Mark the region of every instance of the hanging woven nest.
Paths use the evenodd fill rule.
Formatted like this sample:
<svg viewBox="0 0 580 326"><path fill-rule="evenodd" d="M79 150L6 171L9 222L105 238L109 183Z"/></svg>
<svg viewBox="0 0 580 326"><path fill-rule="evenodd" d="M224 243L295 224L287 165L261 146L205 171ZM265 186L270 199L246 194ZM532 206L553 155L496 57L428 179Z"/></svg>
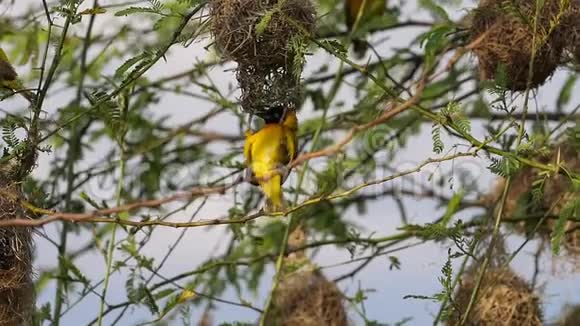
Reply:
<svg viewBox="0 0 580 326"><path fill-rule="evenodd" d="M577 23L576 27L573 31L573 36L572 38L574 41L571 46L573 58L575 62L579 69L580 71L580 10L577 10L576 14L576 18L575 18ZM580 7L580 1L578 1L578 7Z"/></svg>
<svg viewBox="0 0 580 326"><path fill-rule="evenodd" d="M482 0L474 13L472 25L470 30L471 40L474 44L473 50L479 61L479 72L481 80L491 80L496 79L498 71L504 71L505 86L512 91L521 91L527 88L529 79L531 89L540 86L550 77L562 60L564 48L570 43L570 33L576 24L577 14L579 6L569 4L564 8L560 0L546 0L543 7L539 13L535 33L533 23L536 12L536 2L527 0L515 0L507 2L500 0ZM534 46L536 48L532 70L532 75L530 80L530 63Z"/></svg>
<svg viewBox="0 0 580 326"><path fill-rule="evenodd" d="M301 269L290 273L285 273L282 278L274 295L273 308L266 321L266 325L295 326L317 326L321 325L338 326L344 326L348 325L348 318L343 303L343 295L336 286L334 282L327 280L319 271L314 269L310 263L306 263Z"/></svg>
<svg viewBox="0 0 580 326"><path fill-rule="evenodd" d="M558 215L566 205L570 203L574 198L579 199L578 194L573 192L571 179L561 174L550 175L543 179L538 169L533 168L526 166L519 171L512 179L510 190L507 197L504 212L505 216L511 216L520 217L534 213L540 215L548 211L554 215ZM559 164L569 171L580 171L580 155L576 149L570 143L563 143L558 145L553 145L550 149L538 154L535 158L538 161L545 164ZM534 200L532 192L535 182L543 181L543 188L541 201L534 204L530 201ZM496 190L501 188L502 190L505 181L502 179L496 186Z"/></svg>
<svg viewBox="0 0 580 326"><path fill-rule="evenodd" d="M237 70L237 77L241 91L240 103L244 111L262 116L267 116L270 111L275 110L282 111L287 108L294 109L300 106L303 94L301 85L299 80L292 72L285 68L280 68L273 70L256 65L246 65L240 63Z"/></svg>
<svg viewBox="0 0 580 326"><path fill-rule="evenodd" d="M541 175L539 170L528 166L521 169L516 175L512 176L509 193L507 195L502 216L507 220L512 219L520 219L524 221L512 225L514 231L525 235L534 230L538 222L546 216L544 222L538 226L537 235L549 241L556 225L557 217L580 200L580 193L574 190L570 178L561 174ZM580 172L580 153L573 145L572 140L553 146L542 154L536 155L535 159L544 164L556 164L559 160L562 170ZM580 261L580 223L570 220L565 223L565 233L562 243L566 253ZM491 193L485 200L490 207L495 210L494 217L497 212L499 201L505 185L505 179L500 177Z"/></svg>
<svg viewBox="0 0 580 326"><path fill-rule="evenodd" d="M542 314L538 297L532 291L529 285L510 269L502 269L498 267L487 270L482 280L477 300L471 310L467 325L490 326L538 326L542 325ZM459 325L461 319L469 302L477 280L477 268L471 268L462 279L461 284L454 297L455 309L448 321L448 325Z"/></svg>
<svg viewBox="0 0 580 326"><path fill-rule="evenodd" d="M34 301L34 292L31 275L32 271L31 263L32 253L32 246L30 229L21 227L1 227L0 232L0 325L29 325ZM26 211L22 207L20 203L21 194L18 184L11 182L0 170L0 220L12 219L17 217L22 218L28 216Z"/></svg>
<svg viewBox="0 0 580 326"><path fill-rule="evenodd" d="M572 12L572 17L570 21L575 22L573 27L570 32L571 33L570 38L572 40L570 48L576 65L580 68L580 0L571 0Z"/></svg>
<svg viewBox="0 0 580 326"><path fill-rule="evenodd" d="M285 66L292 60L291 41L296 37L306 37L314 32L316 12L310 0L210 0L210 14L212 18L212 25L211 29L218 48L226 58L232 59L240 63L267 66Z"/></svg>

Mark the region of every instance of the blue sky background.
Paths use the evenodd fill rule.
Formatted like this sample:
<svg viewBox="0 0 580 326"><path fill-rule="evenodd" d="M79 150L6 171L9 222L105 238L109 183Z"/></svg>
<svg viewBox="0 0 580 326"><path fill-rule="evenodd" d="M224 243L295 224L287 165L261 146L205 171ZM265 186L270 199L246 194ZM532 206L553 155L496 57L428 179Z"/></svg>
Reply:
<svg viewBox="0 0 580 326"><path fill-rule="evenodd" d="M358 288L372 289L365 304L368 317L384 323L393 323L408 317L414 318L406 325L426 325L431 323L439 305L427 301L403 300L403 296L409 294L432 295L440 290L437 278L447 255L448 243L417 246L396 254L403 264L401 270L390 270L388 257L378 258L353 279L340 282L339 287L348 295L353 295ZM551 321L556 317L565 303L580 303L580 277L576 268L547 254L541 260L540 289L546 320ZM187 230L185 237L163 268L160 273L167 277L191 270L215 253L210 251L217 246L217 253L225 249L218 244L223 243L226 227L214 227L209 229L195 228ZM393 235L400 224L400 217L391 198L370 203L366 214L361 217L354 210L342 218L364 226L365 234ZM202 48L209 42L206 37L186 48L174 45L167 57L167 62L161 61L145 76L154 79L186 70L198 60L204 60L214 55ZM207 102L165 93L153 114L170 117L170 121L176 125L202 115L213 108ZM462 167L479 178L480 189L487 190L493 183L494 178L486 168L486 160L462 160L437 166L431 165L412 177L416 182L427 183L432 174L439 175L453 168L457 173ZM426 124L420 136L412 138L407 147L399 150L393 167L399 170L413 167L433 155L430 126ZM99 301L96 295L90 295L62 318L62 325L84 325L97 316ZM442 211L430 199L406 198L410 223L429 222ZM181 231L167 228L158 228L143 252L159 261ZM550 110L554 105L565 74L559 71L548 84L540 89L533 104L535 110ZM218 303L214 318L215 323L240 320L250 322L259 318L252 310ZM97 282L104 274L105 264L102 254L92 253L80 257L76 263L89 279ZM56 266L56 248L42 237L36 237L36 257L35 266L38 271ZM514 261L512 267L523 277L529 280L533 272L533 255L538 244L532 240ZM349 252L325 246L312 260L321 267L349 260ZM413 28L388 33L388 39L378 50L388 56L392 48L405 46L415 34ZM229 206L224 204L232 201L230 195L212 196L201 212L199 217L208 218L223 215ZM114 274L106 300L111 304L126 301L125 283L126 275ZM236 83L231 66L212 69L209 76L224 90ZM238 129L235 118L222 116L218 119L211 120L205 125L206 130L234 131ZM120 325L131 325L152 319L145 307L130 310ZM84 190L94 198L110 199L113 181L104 184L91 184ZM269 289L272 272L270 268L257 295L246 294L245 299L261 307ZM40 0L18 0L13 7L0 2L0 15L18 14L25 7L38 4ZM112 32L114 28L112 22L116 19L111 11L97 18L97 31ZM319 51L309 59L305 75L332 59ZM337 99L346 102L342 110L348 110L353 106L354 91L345 85ZM48 165L53 158L50 154L43 154L34 175L46 177ZM93 151L78 168L100 159L99 153L110 144L94 144ZM404 7L404 17L416 19L430 19L416 14L417 3L409 0ZM70 252L91 240L91 234L81 233L70 241ZM38 296L38 305L54 301L54 282ZM66 95L50 98L46 105L47 110L54 110L70 100ZM322 269L328 278L341 275L356 265ZM60 225L53 223L42 229L48 237L55 239ZM512 250L524 240L516 235L508 238L508 245ZM474 123L474 133L481 138L486 134L480 123ZM459 7L450 7L449 13L453 17L459 17L465 12ZM577 83L574 92L573 104L580 103L580 87ZM176 215L185 220L200 202L197 202L188 211ZM436 188L449 195L453 191L448 183ZM300 120L314 115L308 107L300 113ZM222 298L239 301L234 291L228 291ZM354 326L362 323L351 308L350 315ZM200 310L194 308L193 320L200 318ZM391 171L377 171L378 175L390 175ZM101 6L118 2L102 0ZM446 144L451 144L455 139L445 138ZM472 3L465 2L462 7L473 7ZM74 30L84 30L82 22ZM230 149L217 146L216 150L226 151ZM378 187L391 187L397 184L386 184ZM453 189L460 187L456 178ZM88 0L82 8L92 5ZM377 187L364 191L379 191ZM107 318L105 324L110 324L112 320ZM269 222L265 217L260 223ZM147 23L135 20L135 24ZM171 324L180 325L179 320ZM117 67L109 67L112 72Z"/></svg>

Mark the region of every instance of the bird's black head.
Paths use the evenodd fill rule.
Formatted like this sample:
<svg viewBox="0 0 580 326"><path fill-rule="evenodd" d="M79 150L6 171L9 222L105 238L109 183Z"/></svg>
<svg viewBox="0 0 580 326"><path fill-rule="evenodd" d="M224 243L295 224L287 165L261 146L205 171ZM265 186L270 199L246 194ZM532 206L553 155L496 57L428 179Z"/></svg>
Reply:
<svg viewBox="0 0 580 326"><path fill-rule="evenodd" d="M281 123L283 119L285 111L285 108L280 106L276 106L278 107L273 107L263 113L262 112L259 116L264 120L266 124L277 123Z"/></svg>

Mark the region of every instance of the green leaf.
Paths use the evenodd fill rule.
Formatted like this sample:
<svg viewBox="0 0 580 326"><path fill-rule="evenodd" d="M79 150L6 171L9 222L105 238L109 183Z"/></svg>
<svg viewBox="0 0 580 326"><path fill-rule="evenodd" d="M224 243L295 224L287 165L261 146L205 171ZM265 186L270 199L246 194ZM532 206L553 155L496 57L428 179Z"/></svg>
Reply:
<svg viewBox="0 0 580 326"><path fill-rule="evenodd" d="M395 256L388 256L389 262L389 270L401 270L401 261Z"/></svg>
<svg viewBox="0 0 580 326"><path fill-rule="evenodd" d="M542 204L544 196L544 187L547 176L544 177L539 179L532 182L531 193L531 201L532 206L537 208L538 207Z"/></svg>
<svg viewBox="0 0 580 326"><path fill-rule="evenodd" d="M500 94L505 90L508 84L509 78L508 80L507 70L505 64L502 63L498 64L498 65L494 75L494 88L496 93Z"/></svg>
<svg viewBox="0 0 580 326"><path fill-rule="evenodd" d="M44 321L52 321L51 314L51 307L50 302L47 302L41 306L42 307L36 308L33 314L33 325L45 325Z"/></svg>
<svg viewBox="0 0 580 326"><path fill-rule="evenodd" d="M575 84L578 78L577 74L571 74L568 78L560 91L557 101L557 107L558 111L561 111L563 106L564 106L569 103L570 100L574 89Z"/></svg>
<svg viewBox="0 0 580 326"><path fill-rule="evenodd" d="M144 295L139 291L140 289L139 287L135 288L134 281L134 275L132 275L126 280L125 285L126 294L128 299L131 303L138 303Z"/></svg>
<svg viewBox="0 0 580 326"><path fill-rule="evenodd" d="M580 199L577 199L570 202L564 207L559 215L557 220L553 231L551 235L551 240L552 250L555 255L558 255L560 252L560 246L565 234L567 221L573 217L578 217L578 209L580 205Z"/></svg>
<svg viewBox="0 0 580 326"><path fill-rule="evenodd" d="M316 176L318 188L316 195L326 195L330 194L337 189L340 185L340 180L343 176L339 173L343 171L341 167L340 161L335 160L328 162L326 169Z"/></svg>
<svg viewBox="0 0 580 326"><path fill-rule="evenodd" d="M568 138L569 142L576 150L580 151L580 124L576 123L576 125L567 129L566 132L566 137Z"/></svg>
<svg viewBox="0 0 580 326"><path fill-rule="evenodd" d="M346 48L339 42L335 40L324 40L319 43L324 47L324 48L341 58L345 58L346 57L348 52Z"/></svg>
<svg viewBox="0 0 580 326"><path fill-rule="evenodd" d="M155 293L153 297L157 300L164 298L174 293L176 291L173 289L164 289L166 290L162 290L156 293Z"/></svg>
<svg viewBox="0 0 580 326"><path fill-rule="evenodd" d="M139 13L158 13L155 9L147 7L130 7L119 11L115 13L115 16L126 16Z"/></svg>
<svg viewBox="0 0 580 326"><path fill-rule="evenodd" d="M7 147L16 148L21 142L20 138L16 135L16 131L23 127L23 122L18 117L8 116L2 123L2 140L9 146Z"/></svg>
<svg viewBox="0 0 580 326"><path fill-rule="evenodd" d="M437 123L434 123L432 127L432 131L433 151L437 154L441 154L444 148L444 144L441 139L441 125Z"/></svg>
<svg viewBox="0 0 580 326"><path fill-rule="evenodd" d="M352 303L357 304L359 304L363 302L367 299L367 297L362 289L358 289L358 290L355 295L352 299Z"/></svg>
<svg viewBox="0 0 580 326"><path fill-rule="evenodd" d="M105 8L99 7L95 7L97 8L89 8L80 12L79 11L79 15L94 15L103 14L107 12Z"/></svg>
<svg viewBox="0 0 580 326"><path fill-rule="evenodd" d="M175 25L176 25L180 22L180 18L179 17L171 16L163 16L155 22L153 26L153 30L157 31L161 31L161 33L169 29L173 29Z"/></svg>
<svg viewBox="0 0 580 326"><path fill-rule="evenodd" d="M444 24L435 26L428 32L424 34L420 37L420 45L424 48L425 52L425 59L427 67L433 65L436 54L441 50L448 44L447 35L453 30L453 26L449 24Z"/></svg>
<svg viewBox="0 0 580 326"><path fill-rule="evenodd" d="M159 12L164 9L164 3L159 0L148 0L152 6L155 11Z"/></svg>
<svg viewBox="0 0 580 326"><path fill-rule="evenodd" d="M159 308L157 305L154 297L147 287L143 284L140 286L140 290L144 293L144 303L149 309L152 314L159 314Z"/></svg>
<svg viewBox="0 0 580 326"><path fill-rule="evenodd" d="M116 69L115 73L115 77L118 78L122 77L129 69L143 59L143 58L148 57L148 53L142 53L138 55L127 60L120 66Z"/></svg>
<svg viewBox="0 0 580 326"><path fill-rule="evenodd" d="M580 179L574 178L571 179L572 183L571 188L573 192L577 193L580 192Z"/></svg>
<svg viewBox="0 0 580 326"><path fill-rule="evenodd" d="M305 63L305 57L308 51L308 44L307 40L301 35L295 35L290 41L290 47L293 54L293 69L292 73L295 79L299 80Z"/></svg>
<svg viewBox="0 0 580 326"><path fill-rule="evenodd" d="M73 262L69 259L65 257L62 257L60 261L61 264L63 264L67 271L67 274L70 273L72 274L68 276L74 281L77 281L82 283L85 285L89 285L90 283L89 279L84 276L84 275Z"/></svg>
<svg viewBox="0 0 580 326"><path fill-rule="evenodd" d="M521 166L520 162L514 159L507 157L503 157L499 159L497 158L491 158L492 164L487 168L492 172L500 176L507 177L515 174L519 170Z"/></svg>
<svg viewBox="0 0 580 326"><path fill-rule="evenodd" d="M452 86L452 82L448 79L444 79L444 80L437 81L429 83L425 88L422 93L422 98L429 99L437 98L447 93Z"/></svg>
<svg viewBox="0 0 580 326"><path fill-rule="evenodd" d="M450 102L442 111L442 113L445 117L453 122L459 131L463 134L469 134L471 131L471 122L469 118L465 116L459 103L457 102Z"/></svg>
<svg viewBox="0 0 580 326"><path fill-rule="evenodd" d="M428 10L431 14L435 16L435 18L441 19L446 21L449 22L451 21L448 15L445 10L434 1L432 0L419 0L419 5L424 8Z"/></svg>
<svg viewBox="0 0 580 326"><path fill-rule="evenodd" d="M35 286L35 290L37 293L41 293L50 283L55 277L54 272L45 271L40 274L40 275L36 277Z"/></svg>
<svg viewBox="0 0 580 326"><path fill-rule="evenodd" d="M90 197L86 192L82 191L79 195L81 199L82 199L88 203L94 208L96 209L100 209L101 208L97 203L96 201L91 198Z"/></svg>
<svg viewBox="0 0 580 326"><path fill-rule="evenodd" d="M271 20L273 15L273 11L267 11L261 19L256 26L256 34L257 36L261 36L266 30Z"/></svg>
<svg viewBox="0 0 580 326"><path fill-rule="evenodd" d="M426 300L430 300L437 301L439 300L435 300L433 296L419 295L406 295L402 297L404 298L402 299L411 299Z"/></svg>
<svg viewBox="0 0 580 326"><path fill-rule="evenodd" d="M165 305L161 311L161 316L163 316L165 315L175 308L180 302L180 298L182 297L181 292L179 293L174 295L169 298L165 304Z"/></svg>
<svg viewBox="0 0 580 326"><path fill-rule="evenodd" d="M464 191L459 191L455 193L454 194L449 201L446 211L441 220L440 224L443 226L447 226L451 220L451 219L456 212L457 212L460 207L460 205L464 196Z"/></svg>

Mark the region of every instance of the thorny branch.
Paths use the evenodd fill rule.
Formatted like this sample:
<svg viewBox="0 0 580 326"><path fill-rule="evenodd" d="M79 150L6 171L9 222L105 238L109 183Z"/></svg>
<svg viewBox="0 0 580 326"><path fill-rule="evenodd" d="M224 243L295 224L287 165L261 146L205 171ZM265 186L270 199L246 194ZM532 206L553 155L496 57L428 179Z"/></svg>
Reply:
<svg viewBox="0 0 580 326"><path fill-rule="evenodd" d="M240 179L229 185L206 188L196 188L188 192L179 193L160 199L142 201L111 208L98 210L88 213L74 213L52 212L37 208L23 201L23 207L37 213L47 215L46 218L32 220L20 218L0 221L0 227L13 226L27 227L34 226L40 226L57 221L66 221L80 223L115 223L121 225L140 227L144 227L157 225L177 228L186 227L195 227L228 224L242 224L265 215L263 211L240 217L231 218L227 217L181 223L161 220L151 220L137 221L105 217L105 216L134 210L142 208L154 208L172 202L182 200L188 200L193 198L207 196L211 194L221 194L243 181ZM272 216L283 216L307 206L326 200L332 200L349 196L364 188L383 183L407 175L418 172L424 167L430 164L443 162L463 157L472 157L477 154L467 152L426 160L415 168L403 171L384 178L378 179L363 183L344 191L331 195L312 198L283 212L268 213Z"/></svg>

